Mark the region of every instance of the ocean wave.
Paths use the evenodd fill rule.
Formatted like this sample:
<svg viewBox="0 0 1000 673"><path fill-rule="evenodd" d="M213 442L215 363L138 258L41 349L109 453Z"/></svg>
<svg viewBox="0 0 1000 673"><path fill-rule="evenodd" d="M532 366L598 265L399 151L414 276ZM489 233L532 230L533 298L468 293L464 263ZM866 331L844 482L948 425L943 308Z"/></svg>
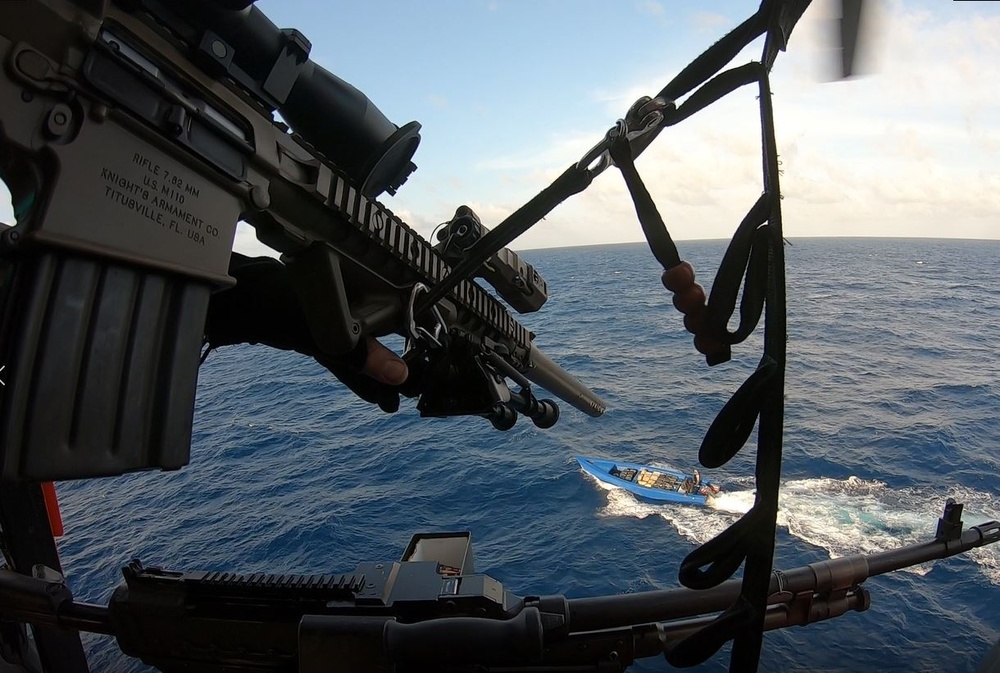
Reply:
<svg viewBox="0 0 1000 673"><path fill-rule="evenodd" d="M856 554L874 554L933 539L938 519L948 498L954 498L965 505L965 521L971 526L1000 518L1000 500L991 494L963 487L950 488L946 492L913 488L892 489L885 482L850 476L846 480L821 477L786 481L781 486L777 523L793 537L826 551L830 559ZM607 492L608 502L600 512L600 516L644 518L657 515L670 524L684 537L696 544L703 544L718 535L754 505L754 490L727 490L708 500L705 507L671 504L654 504L642 500L625 490L590 478ZM975 561L983 576L992 584L1000 586L1000 551L991 546L970 552L969 558ZM929 572L932 564L923 564L905 569L920 576Z"/></svg>

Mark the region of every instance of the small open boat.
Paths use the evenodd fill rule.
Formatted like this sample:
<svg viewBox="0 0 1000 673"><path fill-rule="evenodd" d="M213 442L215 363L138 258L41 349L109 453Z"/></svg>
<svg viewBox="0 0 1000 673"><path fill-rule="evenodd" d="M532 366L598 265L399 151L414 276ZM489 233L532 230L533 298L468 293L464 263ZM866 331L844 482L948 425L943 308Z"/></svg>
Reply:
<svg viewBox="0 0 1000 673"><path fill-rule="evenodd" d="M613 486L620 487L642 498L662 502L669 502L704 505L709 497L719 492L722 488L717 484L701 481L698 471L693 475L688 475L680 471L668 468L649 466L635 463L583 457L575 457L583 470L600 481Z"/></svg>

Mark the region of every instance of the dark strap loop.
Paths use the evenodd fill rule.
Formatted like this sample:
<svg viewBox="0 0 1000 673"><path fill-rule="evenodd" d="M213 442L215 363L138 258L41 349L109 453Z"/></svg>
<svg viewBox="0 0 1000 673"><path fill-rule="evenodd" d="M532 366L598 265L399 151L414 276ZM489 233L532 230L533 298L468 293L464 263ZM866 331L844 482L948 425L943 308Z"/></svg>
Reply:
<svg viewBox="0 0 1000 673"><path fill-rule="evenodd" d="M771 209L771 200L767 194L763 194L743 219L728 247L717 272L708 302L706 318L710 336L730 345L743 342L755 329L763 312L767 280L769 231L765 223ZM727 325L734 311L744 273L743 292L740 311L740 324L735 332L728 332Z"/></svg>
<svg viewBox="0 0 1000 673"><path fill-rule="evenodd" d="M704 662L713 655L729 640L748 626L753 612L752 606L740 597L737 601L706 626L665 648L664 655L667 662L672 666L679 668L693 667Z"/></svg>
<svg viewBox="0 0 1000 673"><path fill-rule="evenodd" d="M699 462L707 468L717 468L728 462L744 445L752 432L761 408L775 391L780 379L777 375L780 371L779 364L765 355L758 367L738 389L720 411L709 428L702 442L699 452Z"/></svg>
<svg viewBox="0 0 1000 673"><path fill-rule="evenodd" d="M682 562L679 569L678 578L681 584L691 589L702 590L714 587L730 578L743 562L747 554L748 538L754 528L753 524L757 515L755 506L728 528L715 537L689 553Z"/></svg>
<svg viewBox="0 0 1000 673"><path fill-rule="evenodd" d="M750 258L747 266L746 275L740 309L740 323L736 331L728 335L728 339L733 343L739 343L746 339L756 327L762 315L767 291L768 270L770 262L770 254L769 245L771 241L770 225L763 225L754 232Z"/></svg>
<svg viewBox="0 0 1000 673"><path fill-rule="evenodd" d="M672 126L684 120L745 85L759 81L766 73L761 64L756 61L724 71L717 75L703 85L696 91L679 107L664 112L663 126Z"/></svg>
<svg viewBox="0 0 1000 673"><path fill-rule="evenodd" d="M754 506L735 523L715 537L689 553L681 563L678 575L679 581L688 588L702 590L714 587L729 579L746 559L753 548L759 545L762 539L773 536L774 532L769 518L771 514L769 503L762 503L758 500Z"/></svg>

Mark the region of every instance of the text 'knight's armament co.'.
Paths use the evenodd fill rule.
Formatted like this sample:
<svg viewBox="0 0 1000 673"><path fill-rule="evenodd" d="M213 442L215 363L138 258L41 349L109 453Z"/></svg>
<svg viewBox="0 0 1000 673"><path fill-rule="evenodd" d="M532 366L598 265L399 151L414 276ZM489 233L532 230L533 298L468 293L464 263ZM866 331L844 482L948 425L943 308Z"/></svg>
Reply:
<svg viewBox="0 0 1000 673"><path fill-rule="evenodd" d="M443 244L435 248L373 198L398 187L414 167L410 160L419 142L418 123L396 127L361 93L309 59L310 43L296 30L280 30L252 4L237 10L213 2L141 0L93 4L37 0L0 4L0 51L6 66L0 76L0 171L13 196L18 224L3 235L3 244L15 266L12 291L26 298L12 307L4 360L15 374L0 420L2 476L43 480L104 476L153 467L176 469L188 462L198 359L210 293L233 282L227 272L237 221L250 222L260 240L280 253L307 317L317 353L331 359L352 352L369 336L399 334L410 338L410 378L402 394L419 397L418 408L424 416L480 415L507 429L521 413L546 428L559 418L555 403L534 397L534 383L589 415L601 416L606 406L592 391L541 353L526 328L469 276L427 308L420 303L461 259L460 248ZM548 296L545 281L532 267L505 248L472 274L484 277L519 311L537 310ZM460 212L476 228L454 229L453 243L486 231L472 213ZM55 372L46 366L66 353L80 353L80 365ZM38 416L41 409L59 408L59 415ZM129 376L103 376L108 371L130 372ZM95 329L107 338L87 339ZM292 127L275 121L275 111Z"/></svg>

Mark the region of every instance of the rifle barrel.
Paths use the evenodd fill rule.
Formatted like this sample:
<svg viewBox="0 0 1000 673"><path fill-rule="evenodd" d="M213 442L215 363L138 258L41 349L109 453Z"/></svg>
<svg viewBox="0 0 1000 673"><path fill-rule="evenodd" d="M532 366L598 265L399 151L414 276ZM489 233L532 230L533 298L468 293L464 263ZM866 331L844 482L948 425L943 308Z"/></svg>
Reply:
<svg viewBox="0 0 1000 673"><path fill-rule="evenodd" d="M530 349L530 361L533 365L523 373L525 377L589 416L600 417L607 409L606 403L585 385L549 358L536 347L532 345Z"/></svg>

